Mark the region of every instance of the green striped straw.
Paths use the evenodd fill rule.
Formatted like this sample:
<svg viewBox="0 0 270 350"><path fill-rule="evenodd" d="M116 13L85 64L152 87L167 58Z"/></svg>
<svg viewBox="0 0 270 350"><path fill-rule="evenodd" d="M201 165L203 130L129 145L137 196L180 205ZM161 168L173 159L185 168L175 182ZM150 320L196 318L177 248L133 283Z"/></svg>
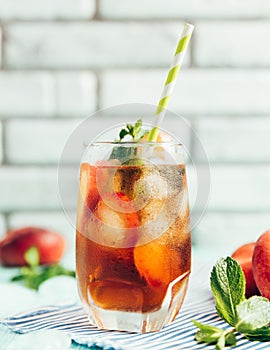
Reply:
<svg viewBox="0 0 270 350"><path fill-rule="evenodd" d="M167 76L167 77L158 106L156 110L153 124L154 126L150 132L148 137L148 141L154 142L158 138L159 128L164 118L168 104L174 88L178 74L180 69L188 46L194 27L194 26L185 22L182 34L177 46L172 64Z"/></svg>

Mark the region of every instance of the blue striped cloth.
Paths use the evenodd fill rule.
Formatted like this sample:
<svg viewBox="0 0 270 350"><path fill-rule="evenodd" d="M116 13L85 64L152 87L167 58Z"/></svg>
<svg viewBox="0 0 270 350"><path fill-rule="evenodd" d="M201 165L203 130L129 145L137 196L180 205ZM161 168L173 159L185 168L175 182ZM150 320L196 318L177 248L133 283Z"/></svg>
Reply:
<svg viewBox="0 0 270 350"><path fill-rule="evenodd" d="M111 331L99 330L94 326L90 324L81 306L76 305L45 307L37 309L31 312L23 313L2 320L2 323L9 327L12 331L20 333L27 333L32 331L53 329L68 333L72 340L79 344L91 346L95 345L105 349L126 350L170 350L175 349L179 350L212 349L216 347L203 344L198 344L194 339L196 329L190 319L195 319L200 322L207 323L216 326L225 327L229 326L217 316L213 299L207 285L208 279L204 273L197 272L195 278L191 279L191 285L194 284L189 290L194 292L187 293L189 294L175 321L160 332L141 334ZM237 346L233 349L270 349L270 343L250 342L239 334L237 337Z"/></svg>

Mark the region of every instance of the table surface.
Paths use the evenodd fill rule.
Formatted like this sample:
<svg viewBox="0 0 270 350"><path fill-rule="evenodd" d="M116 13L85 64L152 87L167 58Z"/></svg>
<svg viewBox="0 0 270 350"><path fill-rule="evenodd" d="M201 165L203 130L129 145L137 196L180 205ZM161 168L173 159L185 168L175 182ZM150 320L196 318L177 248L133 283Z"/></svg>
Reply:
<svg viewBox="0 0 270 350"><path fill-rule="evenodd" d="M20 335L10 331L6 326L0 325L0 337L1 341L0 346L0 350L6 350L11 343L17 338L21 336ZM210 268L211 264L214 264L216 260L216 256L210 256L204 252L199 251L195 250L193 253L193 265L200 265L205 263ZM11 268L6 268L0 267L0 295L1 293L1 284L3 287L3 283L9 282L10 278L16 274L17 269ZM87 347L77 344L73 342L70 347L70 349L76 349L85 350ZM32 307L26 306L26 308L19 311L30 311ZM88 349L96 350L101 349L100 347L88 347ZM5 314L5 316L14 315L14 310L9 314ZM1 303L0 305L0 317L1 315ZM28 350L34 350L34 348L28 348ZM53 290L49 293L54 293Z"/></svg>

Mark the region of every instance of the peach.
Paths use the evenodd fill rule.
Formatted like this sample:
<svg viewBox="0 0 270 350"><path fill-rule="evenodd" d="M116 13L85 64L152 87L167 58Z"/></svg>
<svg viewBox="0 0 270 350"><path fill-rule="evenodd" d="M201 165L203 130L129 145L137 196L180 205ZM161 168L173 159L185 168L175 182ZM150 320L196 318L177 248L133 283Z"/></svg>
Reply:
<svg viewBox="0 0 270 350"><path fill-rule="evenodd" d="M65 241L63 237L57 233L38 227L24 227L26 228L17 229L9 231L4 239L0 242L0 260L3 265L8 266L23 266L27 264L24 258L24 255L29 248L34 246L38 249L40 258L40 264L53 264L58 263L60 259L61 259L65 249Z"/></svg>
<svg viewBox="0 0 270 350"><path fill-rule="evenodd" d="M143 277L146 281L152 288L156 288L165 287L173 280L178 276L179 270L179 266L181 265L180 256L174 251L169 249L163 242L157 239L144 245L140 245L135 247L134 252L134 259L135 265L141 277Z"/></svg>
<svg viewBox="0 0 270 350"><path fill-rule="evenodd" d="M261 235L257 241L254 249L252 262L253 266L253 270L254 278L261 295L269 299L270 301L270 229Z"/></svg>
<svg viewBox="0 0 270 350"><path fill-rule="evenodd" d="M162 131L159 131L156 142L169 142L173 141L172 137L168 134ZM148 139L148 134L150 133L148 133L146 134L142 137L140 141L147 141Z"/></svg>
<svg viewBox="0 0 270 350"><path fill-rule="evenodd" d="M252 269L252 257L254 249L256 243L255 242L251 242L251 243L244 244L244 245L240 247L232 254L232 258L236 260L240 265L244 273L246 281L246 297L249 297L253 295L258 295L260 294L255 282Z"/></svg>

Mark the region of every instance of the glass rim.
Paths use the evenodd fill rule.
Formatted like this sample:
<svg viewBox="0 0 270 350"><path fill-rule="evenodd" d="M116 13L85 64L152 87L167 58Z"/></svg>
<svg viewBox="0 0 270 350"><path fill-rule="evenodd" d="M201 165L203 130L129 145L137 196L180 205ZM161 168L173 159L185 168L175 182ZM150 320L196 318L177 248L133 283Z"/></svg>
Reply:
<svg viewBox="0 0 270 350"><path fill-rule="evenodd" d="M144 142L136 141L94 141L87 144L84 144L85 147L93 146L106 145L113 145L126 146L130 145L149 146L159 145L176 146L183 146L183 144L179 142L175 141L161 141L163 142L149 141Z"/></svg>

